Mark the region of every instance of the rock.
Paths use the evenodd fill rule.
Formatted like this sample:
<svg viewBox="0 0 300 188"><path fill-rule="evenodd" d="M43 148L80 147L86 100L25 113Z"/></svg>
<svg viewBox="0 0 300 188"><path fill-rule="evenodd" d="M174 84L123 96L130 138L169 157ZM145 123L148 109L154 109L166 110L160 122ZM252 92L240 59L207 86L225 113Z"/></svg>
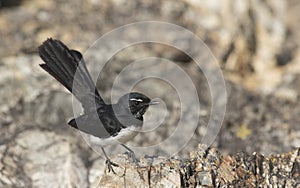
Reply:
<svg viewBox="0 0 300 188"><path fill-rule="evenodd" d="M87 171L82 161L76 154L72 154L70 144L65 137L58 135L53 132L36 130L28 130L13 136L12 140L1 146L4 150L1 154L1 158L0 167L1 165L0 184L1 187L9 187L13 186L22 187L73 187L77 186L82 187L87 187Z"/></svg>

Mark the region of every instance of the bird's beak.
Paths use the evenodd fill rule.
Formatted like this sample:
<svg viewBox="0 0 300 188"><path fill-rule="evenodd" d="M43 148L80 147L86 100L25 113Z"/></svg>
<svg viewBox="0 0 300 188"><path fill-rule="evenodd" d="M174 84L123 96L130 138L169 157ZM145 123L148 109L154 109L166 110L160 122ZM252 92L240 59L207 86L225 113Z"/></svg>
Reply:
<svg viewBox="0 0 300 188"><path fill-rule="evenodd" d="M151 100L149 104L150 105L155 105L159 104L159 101Z"/></svg>

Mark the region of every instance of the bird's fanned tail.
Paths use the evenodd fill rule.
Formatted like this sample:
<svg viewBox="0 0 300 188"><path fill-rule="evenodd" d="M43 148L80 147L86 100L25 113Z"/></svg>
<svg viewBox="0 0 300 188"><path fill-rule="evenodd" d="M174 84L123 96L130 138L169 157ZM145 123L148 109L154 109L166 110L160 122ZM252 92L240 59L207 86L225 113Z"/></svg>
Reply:
<svg viewBox="0 0 300 188"><path fill-rule="evenodd" d="M49 38L38 48L39 54L45 63L46 64L40 64L41 67L51 75L72 93L81 103L83 107L85 112L94 111L95 107L98 108L105 104L95 87L95 85L87 69L84 61L80 52L70 49L61 42L60 41Z"/></svg>

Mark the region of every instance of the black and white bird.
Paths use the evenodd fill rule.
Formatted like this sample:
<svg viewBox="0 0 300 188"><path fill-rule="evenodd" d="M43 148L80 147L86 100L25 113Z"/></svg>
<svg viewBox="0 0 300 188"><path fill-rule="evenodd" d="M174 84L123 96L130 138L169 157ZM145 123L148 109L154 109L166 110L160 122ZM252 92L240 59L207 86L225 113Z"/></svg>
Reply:
<svg viewBox="0 0 300 188"><path fill-rule="evenodd" d="M106 163L108 167L109 171L115 172L114 171L112 166L119 166L115 163L113 163L107 155L103 147L112 144L119 143L128 150L132 158L137 161L134 152L128 147L124 143L135 137L143 124L143 116L150 105L158 104L158 102L152 100L143 94L134 92L123 95L116 104L106 104L98 92L92 79L87 69L83 58L80 52L70 49L60 41L50 38L45 41L38 48L39 55L45 63L39 65L57 80L75 96L81 104L83 108L83 115L70 120L68 123L70 126L79 130L83 133L91 136L99 140L100 146L106 158Z"/></svg>

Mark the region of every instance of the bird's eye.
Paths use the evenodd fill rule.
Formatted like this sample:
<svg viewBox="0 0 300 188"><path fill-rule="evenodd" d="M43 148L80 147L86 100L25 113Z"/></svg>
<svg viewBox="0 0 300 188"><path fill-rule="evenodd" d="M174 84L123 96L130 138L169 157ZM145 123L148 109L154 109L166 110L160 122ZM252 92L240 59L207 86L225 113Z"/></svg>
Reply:
<svg viewBox="0 0 300 188"><path fill-rule="evenodd" d="M139 101L135 101L134 103L135 105L139 105L140 102Z"/></svg>

